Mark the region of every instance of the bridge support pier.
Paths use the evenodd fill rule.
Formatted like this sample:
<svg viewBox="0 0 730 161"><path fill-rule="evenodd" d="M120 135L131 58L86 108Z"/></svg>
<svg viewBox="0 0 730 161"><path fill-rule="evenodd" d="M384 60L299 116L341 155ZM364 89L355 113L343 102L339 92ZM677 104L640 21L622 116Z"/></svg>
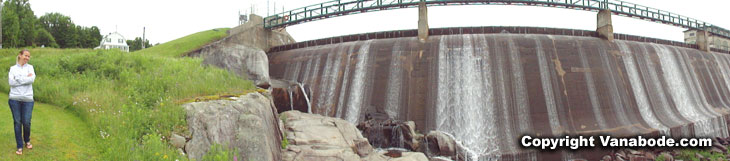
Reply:
<svg viewBox="0 0 730 161"><path fill-rule="evenodd" d="M419 39L421 42L425 42L429 34L428 20L427 15L427 10L425 0L421 0L418 7L419 9L418 29L418 35Z"/></svg>
<svg viewBox="0 0 730 161"><path fill-rule="evenodd" d="M698 49L702 51L709 52L710 52L709 41L708 36L709 38L709 32L704 30L697 30L696 34L697 36L696 44L698 45Z"/></svg>
<svg viewBox="0 0 730 161"><path fill-rule="evenodd" d="M612 24L611 15L611 11L607 9L606 9L599 11L597 17L597 27L596 31L597 31L599 37L605 39L609 41L613 41L614 37Z"/></svg>

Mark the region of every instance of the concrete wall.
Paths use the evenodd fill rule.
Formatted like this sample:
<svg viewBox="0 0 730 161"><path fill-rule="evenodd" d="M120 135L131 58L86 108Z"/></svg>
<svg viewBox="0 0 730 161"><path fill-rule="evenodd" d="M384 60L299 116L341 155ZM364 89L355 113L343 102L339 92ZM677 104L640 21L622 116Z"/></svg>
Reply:
<svg viewBox="0 0 730 161"><path fill-rule="evenodd" d="M521 34L467 34L463 35L431 35L424 44L415 37L407 37L348 42L269 53L271 78L300 81L311 91L312 111L319 114L343 118L352 122L363 121L365 115L380 114L401 120L414 120L421 131L440 130L451 134L475 151L486 150L480 158L499 160L567 160L577 158L599 160L602 155L582 150L571 155L519 148L515 140L524 134L539 136L610 134L617 136L645 135L696 136L729 136L726 121L730 107L730 55L726 54L702 52L695 49L656 44L619 40L611 42L592 37Z"/></svg>

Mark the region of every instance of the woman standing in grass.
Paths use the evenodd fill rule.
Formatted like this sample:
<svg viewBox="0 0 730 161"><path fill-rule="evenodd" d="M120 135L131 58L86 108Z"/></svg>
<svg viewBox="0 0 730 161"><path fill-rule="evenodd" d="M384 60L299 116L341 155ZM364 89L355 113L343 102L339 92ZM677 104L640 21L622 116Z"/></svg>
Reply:
<svg viewBox="0 0 730 161"><path fill-rule="evenodd" d="M30 142L30 134L31 120L34 102L33 97L33 91L32 84L36 77L33 66L27 63L31 57L30 53L26 48L18 54L15 65L11 67L8 75L10 88L9 97L9 104L14 122L15 140L16 140L17 148L16 154L22 155L23 145L25 145L29 149L34 148Z"/></svg>

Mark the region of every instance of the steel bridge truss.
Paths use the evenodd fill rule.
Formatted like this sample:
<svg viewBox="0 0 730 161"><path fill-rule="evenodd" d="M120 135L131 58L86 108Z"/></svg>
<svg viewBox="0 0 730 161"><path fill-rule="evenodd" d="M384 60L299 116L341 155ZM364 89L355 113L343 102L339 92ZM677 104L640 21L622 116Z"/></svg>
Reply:
<svg viewBox="0 0 730 161"><path fill-rule="evenodd" d="M672 25L688 29L705 30L715 35L730 38L730 32L726 29L692 18L654 8L617 0L424 0L427 6L471 5L507 5L536 6L562 8L592 11L597 11L605 9L611 10L613 14L645 20L660 23ZM417 7L420 0L335 0L303 7L275 14L264 18L264 27L269 29L274 28L279 28L317 20L341 16L375 11L388 10L403 8L413 8Z"/></svg>

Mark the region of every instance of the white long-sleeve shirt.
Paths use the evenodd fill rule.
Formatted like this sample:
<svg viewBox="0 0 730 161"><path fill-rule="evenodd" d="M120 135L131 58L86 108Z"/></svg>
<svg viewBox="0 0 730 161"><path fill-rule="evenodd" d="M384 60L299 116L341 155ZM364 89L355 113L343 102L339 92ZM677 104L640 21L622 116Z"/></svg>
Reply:
<svg viewBox="0 0 730 161"><path fill-rule="evenodd" d="M22 65L17 64L11 67L8 75L9 79L10 90L9 95L9 99L19 101L29 102L33 101L33 91L32 84L36 77L33 66L27 63L21 66ZM28 76L29 73L32 73L32 76Z"/></svg>

